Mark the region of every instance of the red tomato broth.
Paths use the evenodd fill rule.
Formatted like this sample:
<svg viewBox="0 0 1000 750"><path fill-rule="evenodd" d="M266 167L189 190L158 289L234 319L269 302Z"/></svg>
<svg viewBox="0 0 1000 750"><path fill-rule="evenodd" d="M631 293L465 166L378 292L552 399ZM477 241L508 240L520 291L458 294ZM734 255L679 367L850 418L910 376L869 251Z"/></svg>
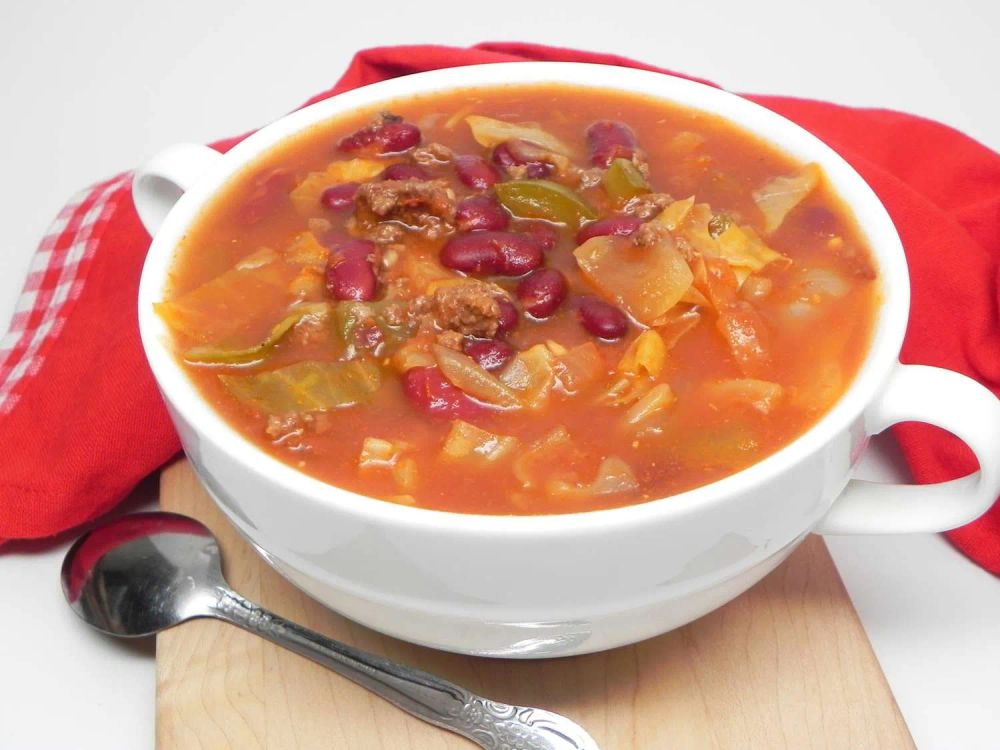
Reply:
<svg viewBox="0 0 1000 750"><path fill-rule="evenodd" d="M614 379L614 367L643 328L633 323L624 340L596 343L608 374L571 397L555 392L543 411L483 411L468 421L485 430L519 438L522 451L560 425L572 435L573 452L560 455L549 469L553 477L587 485L604 459L615 455L631 467L639 489L608 495L552 497L537 488L525 489L512 471L510 458L492 465L441 456L451 420L419 412L405 395L398 374L388 371L370 402L321 413L322 434L310 429L273 440L265 431L267 417L234 398L217 376L222 372L238 375L269 371L304 360L336 362L344 350L294 331L272 348L262 362L234 367L184 364L187 372L208 402L238 431L272 456L318 479L374 498L395 499L438 510L491 514L552 514L615 507L667 496L714 481L761 460L809 429L850 384L867 351L880 298L872 260L849 213L822 180L765 241L793 262L772 262L753 275L769 279L774 289L755 304L770 333L771 365L763 378L785 387L779 405L766 415L745 406L719 409L699 394L707 381L744 377L708 312L669 349L660 382L668 383L677 399L657 420L659 431L638 435L620 425L625 408L596 402ZM762 218L751 193L769 179L794 172L800 165L780 151L719 118L638 96L547 85L450 92L391 102L385 108L420 126L424 143L444 143L456 153L490 156L462 121L447 129L447 118L462 111L513 122L534 122L574 148L573 162L589 168L584 130L591 121L609 119L627 122L647 156L652 189L682 199L689 196L762 232ZM332 222L322 244L352 237L344 225L351 210L333 211L320 205L304 216L286 198L287 180L272 179L279 197L249 223L247 205L275 170L287 170L297 181L333 162L355 156L337 152L336 143L371 120L372 111L321 124L270 151L233 180L203 212L180 245L170 279L170 300L202 285L261 248L283 249L316 218ZM569 296L551 317L539 323L522 314L518 327L505 340L519 351L552 339L568 348L596 340L579 324L573 298L594 292L574 259L576 227L557 226L558 243L545 253L544 266L561 270L569 285ZM358 470L358 459L365 436L405 442L419 472L418 488L403 493L390 471ZM841 296L819 295L801 280L807 269L831 269L846 284ZM284 306L240 331L227 345L260 342L286 313ZM478 193L459 182L451 163L427 167L434 177L446 177L458 200ZM409 233L406 252L436 258L445 239L428 239ZM615 211L599 186L577 190L604 216ZM813 299L801 318L789 318L788 307L803 296ZM202 341L174 332L179 355ZM499 279L513 300L520 277ZM387 164L408 161L405 153L381 158ZM514 218L508 229L516 232L529 222Z"/></svg>

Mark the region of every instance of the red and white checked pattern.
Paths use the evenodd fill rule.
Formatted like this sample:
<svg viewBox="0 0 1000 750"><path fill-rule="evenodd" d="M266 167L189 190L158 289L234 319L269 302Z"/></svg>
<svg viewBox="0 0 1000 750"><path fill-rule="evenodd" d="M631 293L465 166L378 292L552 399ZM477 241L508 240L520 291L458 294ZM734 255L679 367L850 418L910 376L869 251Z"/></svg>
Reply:
<svg viewBox="0 0 1000 750"><path fill-rule="evenodd" d="M77 193L62 210L47 231L34 255L7 334L0 341L0 415L9 412L14 406L22 389L39 370L47 351L57 339L85 282L87 273L102 232L114 209L113 195L131 181L131 173L124 173Z"/></svg>

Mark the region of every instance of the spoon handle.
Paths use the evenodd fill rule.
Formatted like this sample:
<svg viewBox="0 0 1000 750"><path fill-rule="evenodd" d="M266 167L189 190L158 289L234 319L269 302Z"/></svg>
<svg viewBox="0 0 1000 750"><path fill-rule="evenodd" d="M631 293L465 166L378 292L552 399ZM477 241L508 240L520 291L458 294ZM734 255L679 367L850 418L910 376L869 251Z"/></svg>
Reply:
<svg viewBox="0 0 1000 750"><path fill-rule="evenodd" d="M512 750L599 750L593 739L577 724L557 714L534 708L508 705L488 700L450 682L339 642L291 622L257 605L228 589L219 588L219 597L212 614L322 665L362 686L418 718L466 737L485 748L508 748Z"/></svg>

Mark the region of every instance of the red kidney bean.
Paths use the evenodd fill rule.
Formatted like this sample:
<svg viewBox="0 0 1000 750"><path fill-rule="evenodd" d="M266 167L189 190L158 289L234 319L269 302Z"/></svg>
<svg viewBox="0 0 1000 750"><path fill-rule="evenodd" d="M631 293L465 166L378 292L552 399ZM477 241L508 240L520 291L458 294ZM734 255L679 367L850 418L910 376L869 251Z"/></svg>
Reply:
<svg viewBox="0 0 1000 750"><path fill-rule="evenodd" d="M576 236L576 243L581 244L587 240L597 236L628 236L638 229L642 222L639 218L629 215L617 214L590 222L581 227Z"/></svg>
<svg viewBox="0 0 1000 750"><path fill-rule="evenodd" d="M274 210L282 199L286 198L295 185L295 176L288 169L279 168L253 178L253 187L240 209L240 215L243 221L248 224L253 224L262 219L265 215Z"/></svg>
<svg viewBox="0 0 1000 750"><path fill-rule="evenodd" d="M530 178L542 178L548 176L555 168L550 160L551 152L536 144L520 139L511 139L505 145L510 155L517 164L522 164L526 166L526 176Z"/></svg>
<svg viewBox="0 0 1000 750"><path fill-rule="evenodd" d="M475 273L496 274L501 273L503 258L498 246L490 241L492 233L483 233L464 234L450 239L440 251L439 260L446 267L462 271L466 273Z"/></svg>
<svg viewBox="0 0 1000 750"><path fill-rule="evenodd" d="M351 239L339 244L332 250L326 271L326 286L329 293L337 300L347 300L370 301L376 296L377 286L377 278L370 259L375 251L374 243L364 240Z"/></svg>
<svg viewBox="0 0 1000 750"><path fill-rule="evenodd" d="M409 370L402 376L402 384L404 392L414 405L428 415L452 418L457 417L470 417L482 412L485 408L447 381L437 367L417 367Z"/></svg>
<svg viewBox="0 0 1000 750"><path fill-rule="evenodd" d="M476 190L487 190L500 181L500 175L494 167L479 155L459 155L454 157L453 162L456 173L460 181L466 186Z"/></svg>
<svg viewBox="0 0 1000 750"><path fill-rule="evenodd" d="M580 298L577 310L580 321L585 330L597 337L608 340L614 340L623 337L628 329L628 320L625 314L618 308L594 296L585 296Z"/></svg>
<svg viewBox="0 0 1000 750"><path fill-rule="evenodd" d="M495 147L492 153L492 160L494 164L503 168L518 165L519 163L511 152L506 142Z"/></svg>
<svg viewBox="0 0 1000 750"><path fill-rule="evenodd" d="M505 342L496 340L466 339L463 344L463 351L485 369L489 371L499 370L514 356L515 352L513 348Z"/></svg>
<svg viewBox="0 0 1000 750"><path fill-rule="evenodd" d="M532 221L519 221L516 228L519 231L531 236L546 253L557 245L559 241L559 231L553 226L546 221Z"/></svg>
<svg viewBox="0 0 1000 750"><path fill-rule="evenodd" d="M494 163L506 170L513 166L526 166L525 174L527 178L540 179L549 176L553 170L553 165L540 161L526 161L518 157L513 150L506 142L494 148L492 158Z"/></svg>
<svg viewBox="0 0 1000 750"><path fill-rule="evenodd" d="M421 132L417 126L407 122L395 122L384 125L375 139L383 145L379 153L399 153L419 145L421 138Z"/></svg>
<svg viewBox="0 0 1000 750"><path fill-rule="evenodd" d="M430 179L430 175L422 166L415 164L399 163L388 166L381 174L381 180L407 180L411 179L420 180L426 180Z"/></svg>
<svg viewBox="0 0 1000 750"><path fill-rule="evenodd" d="M546 318L552 315L565 298L567 291L567 283L565 277L560 271L550 268L542 268L536 270L523 279L517 287L517 296L524 310L535 318L540 319Z"/></svg>
<svg viewBox="0 0 1000 750"><path fill-rule="evenodd" d="M377 154L400 153L414 147L420 143L421 135L419 128L411 123L406 122L396 116L388 115L383 115L382 123L370 124L352 134L341 139L338 145L339 150L346 152L352 152L362 150L370 150Z"/></svg>
<svg viewBox="0 0 1000 750"><path fill-rule="evenodd" d="M622 122L603 120L594 123L587 128L586 135L592 165L600 167L608 167L615 158L623 158L630 159L635 154L637 147L637 140L631 129Z"/></svg>
<svg viewBox="0 0 1000 750"><path fill-rule="evenodd" d="M516 306L510 301L506 299L499 299L498 304L500 308L500 318L499 316L496 337L502 337L517 328L520 316Z"/></svg>
<svg viewBox="0 0 1000 750"><path fill-rule="evenodd" d="M325 207L332 210L341 210L353 206L355 195L359 186L358 182L350 182L330 187L321 192L320 203Z"/></svg>
<svg viewBox="0 0 1000 750"><path fill-rule="evenodd" d="M446 267L467 273L493 275L520 276L538 267L542 260L542 249L536 241L528 235L502 231L479 231L452 237L441 250L440 261Z"/></svg>
<svg viewBox="0 0 1000 750"><path fill-rule="evenodd" d="M519 222L517 229L531 236L541 247L543 251L547 252L553 249L559 240L559 232L554 226L547 222L542 220L534 221L531 220Z"/></svg>
<svg viewBox="0 0 1000 750"><path fill-rule="evenodd" d="M509 213L494 199L485 195L476 195L464 199L457 204L455 215L456 224L461 231L489 230L495 231L505 229L509 222Z"/></svg>

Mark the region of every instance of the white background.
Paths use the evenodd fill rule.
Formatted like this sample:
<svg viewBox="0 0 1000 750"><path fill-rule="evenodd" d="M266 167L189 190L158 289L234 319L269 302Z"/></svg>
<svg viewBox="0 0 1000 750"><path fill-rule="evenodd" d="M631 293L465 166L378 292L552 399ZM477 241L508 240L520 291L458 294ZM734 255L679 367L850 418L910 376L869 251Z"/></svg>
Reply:
<svg viewBox="0 0 1000 750"><path fill-rule="evenodd" d="M248 130L284 113L335 81L356 49L368 46L424 42L465 45L484 40L518 39L618 53L716 81L731 90L822 98L847 104L901 109L944 121L1000 149L1000 107L997 96L999 5L995 0L932 2L843 0L833 3L697 0L591 4L512 0L497 3L330 0L294 3L177 0L154 4L127 0L99 3L5 0L0 6L0 325L4 329L35 243L66 199L82 186L130 167L175 141L205 141ZM938 536L832 539L830 546L919 748L975 750L1000 747L1000 580L974 567ZM154 676L151 645L114 643L83 628L63 605L57 575L65 544L14 544L0 559L0 748L14 750L62 748L139 749L153 747ZM887 477L900 475L891 445L883 445L868 470Z"/></svg>

